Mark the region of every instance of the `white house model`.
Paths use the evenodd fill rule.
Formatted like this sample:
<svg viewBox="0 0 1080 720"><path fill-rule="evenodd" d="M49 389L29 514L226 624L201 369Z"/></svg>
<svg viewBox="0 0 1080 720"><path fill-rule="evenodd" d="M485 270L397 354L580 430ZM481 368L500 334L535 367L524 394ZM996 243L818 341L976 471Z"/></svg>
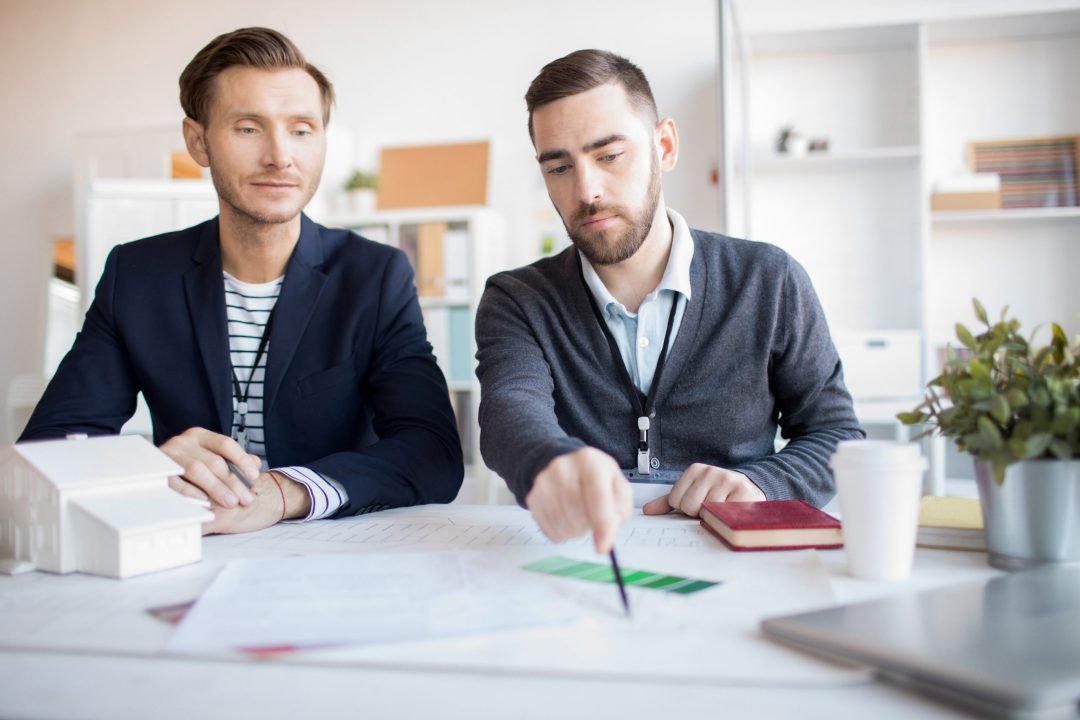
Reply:
<svg viewBox="0 0 1080 720"><path fill-rule="evenodd" d="M20 443L5 450L0 463L0 558L31 563L38 569L59 573L81 572L123 578L197 562L201 556L201 524L212 519L210 511L168 487L168 476L182 474L182 468L141 436L129 435Z"/></svg>

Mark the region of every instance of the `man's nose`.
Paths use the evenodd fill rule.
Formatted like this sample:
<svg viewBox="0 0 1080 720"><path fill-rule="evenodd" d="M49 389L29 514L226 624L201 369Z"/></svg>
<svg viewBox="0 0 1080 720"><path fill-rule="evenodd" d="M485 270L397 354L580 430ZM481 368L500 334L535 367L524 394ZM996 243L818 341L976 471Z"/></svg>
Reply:
<svg viewBox="0 0 1080 720"><path fill-rule="evenodd" d="M267 133L268 140L265 153L264 164L282 169L292 166L290 141L288 134L283 131Z"/></svg>
<svg viewBox="0 0 1080 720"><path fill-rule="evenodd" d="M589 167L584 164L577 169L576 182L576 190L579 202L586 205L591 205L600 202L602 199L603 193L600 173Z"/></svg>

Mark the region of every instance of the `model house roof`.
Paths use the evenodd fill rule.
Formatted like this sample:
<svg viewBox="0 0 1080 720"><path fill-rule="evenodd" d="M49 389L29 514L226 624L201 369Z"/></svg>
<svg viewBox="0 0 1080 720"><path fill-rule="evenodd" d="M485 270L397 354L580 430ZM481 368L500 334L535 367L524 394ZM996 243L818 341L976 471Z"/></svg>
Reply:
<svg viewBox="0 0 1080 720"><path fill-rule="evenodd" d="M159 487L147 487L115 492L104 492L89 494L71 501L109 527L114 528L117 532L134 531L142 532L169 528L188 524L208 522L214 519L213 514L198 503L163 485Z"/></svg>
<svg viewBox="0 0 1080 720"><path fill-rule="evenodd" d="M14 452L25 459L52 484L62 491L87 488L103 485L111 485L182 474L183 469L152 444L138 435L125 435L21 443L14 446Z"/></svg>

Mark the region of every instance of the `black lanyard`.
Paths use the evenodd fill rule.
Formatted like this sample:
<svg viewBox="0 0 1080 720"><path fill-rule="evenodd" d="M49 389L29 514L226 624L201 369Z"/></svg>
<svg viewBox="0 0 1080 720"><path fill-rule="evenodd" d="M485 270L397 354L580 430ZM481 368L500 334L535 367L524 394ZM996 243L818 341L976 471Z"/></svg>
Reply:
<svg viewBox="0 0 1080 720"><path fill-rule="evenodd" d="M651 468L649 453L648 432L651 426L650 417L667 358L667 353L677 309L678 295L674 296L663 343L654 373L649 393L644 395L633 382L614 337L604 318L582 271L581 278L588 299L594 315L607 341L611 355L630 397L631 405L638 413L637 424L639 432L638 457L638 473L646 475L650 474Z"/></svg>
<svg viewBox="0 0 1080 720"><path fill-rule="evenodd" d="M230 363L234 396L236 403L236 411L239 416L239 420L234 438L246 452L247 448L246 417L248 410L248 400L252 379L267 348L271 332L274 315L274 310L271 310L258 345L256 356L246 383L242 391L234 366Z"/></svg>

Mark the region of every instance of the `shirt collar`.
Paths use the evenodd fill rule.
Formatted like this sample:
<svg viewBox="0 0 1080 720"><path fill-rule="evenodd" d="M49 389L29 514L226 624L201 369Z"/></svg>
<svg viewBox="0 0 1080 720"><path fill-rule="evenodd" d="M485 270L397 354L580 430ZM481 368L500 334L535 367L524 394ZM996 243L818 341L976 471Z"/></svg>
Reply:
<svg viewBox="0 0 1080 720"><path fill-rule="evenodd" d="M693 239L685 219L671 208L665 209L673 229L673 237L667 266L655 291L667 290L684 295L688 303L691 298L690 268L694 252ZM610 293L589 261L579 252L578 254L586 283L599 306L610 311L613 305L616 312L629 315L624 306Z"/></svg>

